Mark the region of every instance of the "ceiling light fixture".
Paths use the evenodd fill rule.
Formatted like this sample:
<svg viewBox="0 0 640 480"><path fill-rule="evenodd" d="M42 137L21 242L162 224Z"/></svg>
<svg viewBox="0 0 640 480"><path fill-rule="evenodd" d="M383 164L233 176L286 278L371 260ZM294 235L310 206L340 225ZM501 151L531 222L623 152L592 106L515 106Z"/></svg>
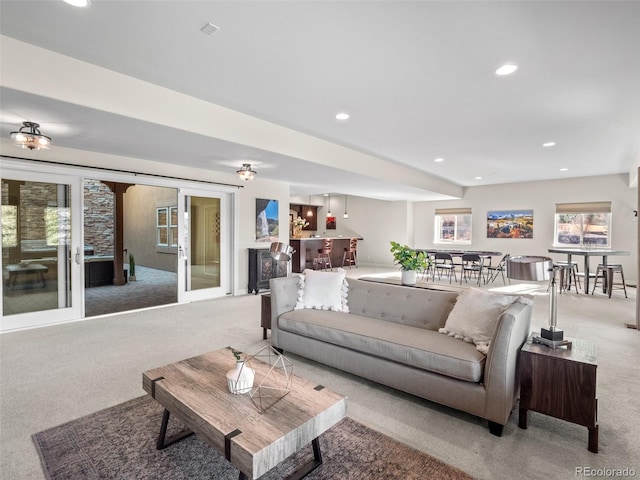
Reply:
<svg viewBox="0 0 640 480"><path fill-rule="evenodd" d="M556 142L550 141L552 142L547 142L542 145L542 146L546 148L555 146L556 144Z"/></svg>
<svg viewBox="0 0 640 480"><path fill-rule="evenodd" d="M497 69L496 68L495 74L499 76L504 76L512 74L518 69L518 65L508 63L503 65Z"/></svg>
<svg viewBox="0 0 640 480"><path fill-rule="evenodd" d="M349 217L347 210L347 195L345 195L345 211L343 215L343 218L348 219Z"/></svg>
<svg viewBox="0 0 640 480"><path fill-rule="evenodd" d="M87 7L89 4L89 0L62 0L66 3L72 6L77 7Z"/></svg>
<svg viewBox="0 0 640 480"><path fill-rule="evenodd" d="M309 194L309 202L308 209L306 215L308 217L313 217L314 215L313 211L311 207L311 197Z"/></svg>
<svg viewBox="0 0 640 480"><path fill-rule="evenodd" d="M339 120L346 120L350 118L350 116L348 113L344 112L337 113L335 118Z"/></svg>
<svg viewBox="0 0 640 480"><path fill-rule="evenodd" d="M483 177L479 176L477 176L473 178L475 178L475 180L482 180Z"/></svg>
<svg viewBox="0 0 640 480"><path fill-rule="evenodd" d="M568 168L564 167L562 168L560 168L561 173L562 172L565 172L569 170Z"/></svg>
<svg viewBox="0 0 640 480"><path fill-rule="evenodd" d="M439 163L444 162L445 159L443 158L436 158L435 157L434 162Z"/></svg>
<svg viewBox="0 0 640 480"><path fill-rule="evenodd" d="M236 171L240 178L246 181L249 180L253 180L257 172L251 169L251 164L247 163L244 163L240 169Z"/></svg>
<svg viewBox="0 0 640 480"><path fill-rule="evenodd" d="M32 150L48 149L51 142L51 138L40 133L39 124L31 122L23 122L23 126L17 131L11 132L10 135L15 145Z"/></svg>

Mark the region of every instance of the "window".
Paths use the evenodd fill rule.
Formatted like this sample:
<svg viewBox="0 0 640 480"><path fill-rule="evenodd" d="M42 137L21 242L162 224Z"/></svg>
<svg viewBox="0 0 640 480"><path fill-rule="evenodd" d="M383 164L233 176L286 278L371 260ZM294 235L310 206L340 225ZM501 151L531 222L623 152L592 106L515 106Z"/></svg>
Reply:
<svg viewBox="0 0 640 480"><path fill-rule="evenodd" d="M172 247L177 247L178 239L178 235L177 206L173 206L171 207L163 207L157 208L156 220L157 236L157 246Z"/></svg>
<svg viewBox="0 0 640 480"><path fill-rule="evenodd" d="M556 204L554 245L559 246L589 246L610 247L611 202L587 202L585 203L572 203Z"/></svg>
<svg viewBox="0 0 640 480"><path fill-rule="evenodd" d="M177 206L172 206L174 207L170 207L170 217L169 234L170 246L177 247L178 243L178 210Z"/></svg>
<svg viewBox="0 0 640 480"><path fill-rule="evenodd" d="M434 243L439 244L471 244L472 240L472 216L470 208L458 208L454 209L436 209L435 214L434 237Z"/></svg>

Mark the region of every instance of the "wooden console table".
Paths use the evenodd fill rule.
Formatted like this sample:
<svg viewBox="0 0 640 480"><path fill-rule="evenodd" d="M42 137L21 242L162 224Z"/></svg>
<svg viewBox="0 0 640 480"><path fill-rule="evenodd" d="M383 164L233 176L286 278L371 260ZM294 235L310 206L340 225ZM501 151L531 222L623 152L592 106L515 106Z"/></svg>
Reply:
<svg viewBox="0 0 640 480"><path fill-rule="evenodd" d="M598 452L597 402L596 393L596 372L597 366L595 345L579 339L572 339L571 349L562 347L555 349L529 341L521 349L521 386L519 416L519 428L527 429L527 411L530 410L588 427L588 450L594 453Z"/></svg>

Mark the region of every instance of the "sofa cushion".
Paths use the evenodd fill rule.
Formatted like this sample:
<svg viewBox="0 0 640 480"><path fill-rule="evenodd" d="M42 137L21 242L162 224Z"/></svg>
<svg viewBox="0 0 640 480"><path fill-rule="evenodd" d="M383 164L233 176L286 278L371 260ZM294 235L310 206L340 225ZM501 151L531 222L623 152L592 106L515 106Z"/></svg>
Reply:
<svg viewBox="0 0 640 480"><path fill-rule="evenodd" d="M458 291L447 292L378 283L350 278L346 278L349 285L349 312L367 317L433 330L437 330L445 325L446 320L455 303L459 293Z"/></svg>
<svg viewBox="0 0 640 480"><path fill-rule="evenodd" d="M345 280L346 274L346 270L338 268L336 272L328 272L305 269L302 275L297 275L299 279L299 285L298 298L295 309L310 309L329 310L343 312L348 312L347 298L348 292L348 285Z"/></svg>
<svg viewBox="0 0 640 480"><path fill-rule="evenodd" d="M404 325L349 313L333 312L317 310L295 310L281 315L278 320L278 328L287 331L397 362L469 382L478 382L482 379L485 356L476 350L472 344L461 342L452 337L440 335L436 331Z"/></svg>
<svg viewBox="0 0 640 480"><path fill-rule="evenodd" d="M475 288L469 288L460 295L443 328L438 329L440 333L444 333L466 342L474 343L478 351L485 354L488 352L489 345L503 312L519 298L517 296L496 294Z"/></svg>

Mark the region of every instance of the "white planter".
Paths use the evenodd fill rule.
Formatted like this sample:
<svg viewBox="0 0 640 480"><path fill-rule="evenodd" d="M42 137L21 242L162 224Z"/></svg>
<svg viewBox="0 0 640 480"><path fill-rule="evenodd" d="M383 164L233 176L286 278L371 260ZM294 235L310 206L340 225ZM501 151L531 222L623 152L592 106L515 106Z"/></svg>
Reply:
<svg viewBox="0 0 640 480"><path fill-rule="evenodd" d="M226 375L229 391L234 394L242 394L249 393L253 386L255 375L254 370L246 366L244 361L237 361L235 368L227 372Z"/></svg>
<svg viewBox="0 0 640 480"><path fill-rule="evenodd" d="M404 270L402 271L401 272L401 281L402 285L416 285L417 271L413 270Z"/></svg>

